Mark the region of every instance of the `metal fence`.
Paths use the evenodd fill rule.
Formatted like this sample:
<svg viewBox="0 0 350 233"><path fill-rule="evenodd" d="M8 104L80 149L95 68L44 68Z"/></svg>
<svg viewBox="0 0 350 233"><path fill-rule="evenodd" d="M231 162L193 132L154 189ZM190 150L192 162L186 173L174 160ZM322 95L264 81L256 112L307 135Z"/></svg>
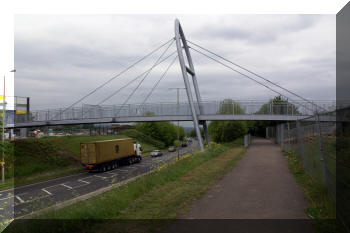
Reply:
<svg viewBox="0 0 350 233"><path fill-rule="evenodd" d="M300 156L305 172L311 176L315 182L323 183L327 188L331 198L335 203L336 199L336 121L329 122L321 120L327 117L335 117L335 111L321 115L309 117L296 122L289 122L277 125L274 129L270 128L266 130L269 132L273 132L277 143L280 144L283 150L290 152L294 151Z"/></svg>
<svg viewBox="0 0 350 233"><path fill-rule="evenodd" d="M127 117L144 116L148 114L151 114L155 116L167 116L172 115L191 116L191 111L188 103L157 103L155 104L142 104L112 105L94 105L84 104L80 107L76 107L69 109L52 109L32 111L25 117L16 118L16 123L23 123L35 121L64 120L90 119L114 117ZM199 104L194 104L197 111L201 110L202 114L207 115L227 114L240 115L242 114L247 115L255 114L270 115L302 115L304 116L311 115L318 110L314 105L302 101L290 103L268 103L265 101L232 101L225 102L219 101L212 101L202 102ZM315 103L323 108L331 110L335 109L335 101L315 101Z"/></svg>

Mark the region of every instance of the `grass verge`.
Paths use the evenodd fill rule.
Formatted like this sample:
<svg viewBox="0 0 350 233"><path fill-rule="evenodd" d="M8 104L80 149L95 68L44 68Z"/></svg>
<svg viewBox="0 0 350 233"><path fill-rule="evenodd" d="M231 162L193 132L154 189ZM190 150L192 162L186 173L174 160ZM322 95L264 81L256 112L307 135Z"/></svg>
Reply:
<svg viewBox="0 0 350 233"><path fill-rule="evenodd" d="M336 232L336 226L335 222L336 214L336 207L330 198L328 194L327 188L321 183L315 180L305 172L300 157L297 153L293 152L284 152L288 159L289 168L291 172L294 176L297 182L304 190L305 196L308 201L309 205L305 212L310 218L315 219L321 221L316 221L315 227L318 232Z"/></svg>
<svg viewBox="0 0 350 233"><path fill-rule="evenodd" d="M151 232L157 228L162 227L158 223L164 224L164 221L155 221L150 225L148 220L147 225L141 223L135 226L135 219L175 219L177 216L185 211L189 202L202 196L214 182L223 177L237 162L243 155L246 150L242 147L237 145L237 143L241 145L241 140L234 143L219 145L213 145L213 147L203 152L198 152L193 155L161 168L155 172L142 177L125 185L89 199L55 211L50 212L38 217L40 219L61 219L61 222L55 221L58 225L64 223L65 229L76 232L87 232L85 220L89 220L89 232L117 232L121 230L121 232ZM126 226L117 221L103 221L100 219L132 220L132 228L127 227L120 230L121 226ZM78 220L68 223L63 219ZM20 232L26 232L23 226ZM52 227L51 223L48 227Z"/></svg>

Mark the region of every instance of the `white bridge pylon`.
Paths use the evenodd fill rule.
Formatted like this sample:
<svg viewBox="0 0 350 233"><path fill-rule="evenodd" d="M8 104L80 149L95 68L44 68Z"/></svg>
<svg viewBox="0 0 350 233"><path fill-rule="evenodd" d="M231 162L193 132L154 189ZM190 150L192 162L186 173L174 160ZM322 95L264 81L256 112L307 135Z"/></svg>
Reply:
<svg viewBox="0 0 350 233"><path fill-rule="evenodd" d="M204 147L199 126L200 122L203 126L204 132L205 133L206 141L209 146L210 142L209 135L207 124L206 121L199 122L198 115L201 115L203 111L202 110L201 102L202 102L200 94L195 71L192 59L187 42L180 23L178 19L175 20L175 37L178 55L179 60L183 77L187 95L192 115L193 119L194 126L198 140L199 146L202 151ZM197 102L198 106L198 113L195 107L188 75L189 74L191 75L196 97ZM184 50L189 67L186 66L183 53L183 49Z"/></svg>

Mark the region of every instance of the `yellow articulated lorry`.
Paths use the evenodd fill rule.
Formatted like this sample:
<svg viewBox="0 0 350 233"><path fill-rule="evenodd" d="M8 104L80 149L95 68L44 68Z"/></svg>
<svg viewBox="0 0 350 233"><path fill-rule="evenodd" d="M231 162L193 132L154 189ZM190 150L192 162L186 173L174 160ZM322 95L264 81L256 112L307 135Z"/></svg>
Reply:
<svg viewBox="0 0 350 233"><path fill-rule="evenodd" d="M80 143L81 160L81 164L89 171L95 171L102 172L114 169L121 165L129 165L135 163L140 162L142 158L141 155L142 149L140 144L134 142L134 140L130 138L124 138L126 139L121 139L98 141L85 143Z"/></svg>

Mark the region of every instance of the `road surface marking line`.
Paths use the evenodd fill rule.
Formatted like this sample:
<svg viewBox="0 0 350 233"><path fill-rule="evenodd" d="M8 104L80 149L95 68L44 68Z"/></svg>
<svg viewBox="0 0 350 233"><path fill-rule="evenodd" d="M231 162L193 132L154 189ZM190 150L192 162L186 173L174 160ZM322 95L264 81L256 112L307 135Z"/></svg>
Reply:
<svg viewBox="0 0 350 233"><path fill-rule="evenodd" d="M142 163L144 164L138 164L132 166L137 167L148 165L149 164Z"/></svg>
<svg viewBox="0 0 350 233"><path fill-rule="evenodd" d="M123 169L125 170L119 169L118 171L126 172L130 172L132 170L127 170Z"/></svg>
<svg viewBox="0 0 350 233"><path fill-rule="evenodd" d="M4 200L15 197L13 196L8 196L10 197L2 198L1 197L0 201Z"/></svg>
<svg viewBox="0 0 350 233"><path fill-rule="evenodd" d="M82 182L86 184L90 184L90 182L79 179L77 180L80 182Z"/></svg>
<svg viewBox="0 0 350 233"><path fill-rule="evenodd" d="M42 189L41 190L49 195L52 195L52 193L51 193L45 189L44 188Z"/></svg>
<svg viewBox="0 0 350 233"><path fill-rule="evenodd" d="M96 175L93 176L104 179L109 178L107 177Z"/></svg>
<svg viewBox="0 0 350 233"><path fill-rule="evenodd" d="M31 203L35 201L39 201L38 200L46 198L52 196L50 195L43 195L45 196L40 196L36 198L32 199L26 201L25 203ZM16 203L13 205L17 206L21 203L18 204Z"/></svg>
<svg viewBox="0 0 350 233"><path fill-rule="evenodd" d="M117 173L107 172L106 173L111 175L111 176L107 178L111 178L118 175Z"/></svg>
<svg viewBox="0 0 350 233"><path fill-rule="evenodd" d="M18 196L16 195L15 197L22 203L26 202Z"/></svg>
<svg viewBox="0 0 350 233"><path fill-rule="evenodd" d="M59 184L69 189L74 189L72 187L64 184Z"/></svg>

